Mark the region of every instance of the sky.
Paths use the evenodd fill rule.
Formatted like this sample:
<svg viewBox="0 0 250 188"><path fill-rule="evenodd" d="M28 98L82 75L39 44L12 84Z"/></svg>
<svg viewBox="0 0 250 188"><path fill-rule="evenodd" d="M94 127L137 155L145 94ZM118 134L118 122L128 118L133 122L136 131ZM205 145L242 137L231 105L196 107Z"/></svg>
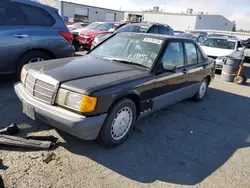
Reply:
<svg viewBox="0 0 250 188"><path fill-rule="evenodd" d="M194 13L202 12L212 14L220 14L224 16L231 21L236 21L237 29L250 30L250 0L67 0L67 1L95 6L108 8L112 9L137 11L145 9L152 9L153 6L158 6L167 12L185 12L187 8L192 8L194 11Z"/></svg>

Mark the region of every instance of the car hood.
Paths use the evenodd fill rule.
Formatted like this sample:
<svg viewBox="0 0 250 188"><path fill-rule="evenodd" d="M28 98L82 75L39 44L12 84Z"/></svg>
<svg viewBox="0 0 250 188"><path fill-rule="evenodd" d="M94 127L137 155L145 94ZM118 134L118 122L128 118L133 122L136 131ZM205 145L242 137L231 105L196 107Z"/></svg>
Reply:
<svg viewBox="0 0 250 188"><path fill-rule="evenodd" d="M98 43L100 43L112 35L112 33L103 33L105 34L101 34L96 37L97 38L96 41Z"/></svg>
<svg viewBox="0 0 250 188"><path fill-rule="evenodd" d="M107 33L107 31L92 30L91 30L83 30L83 32L82 30L80 34L82 35L86 35L95 36L100 34Z"/></svg>
<svg viewBox="0 0 250 188"><path fill-rule="evenodd" d="M225 49L215 48L203 46L201 46L203 50L207 56L212 56L217 57L222 56L226 56L232 53L234 50Z"/></svg>
<svg viewBox="0 0 250 188"><path fill-rule="evenodd" d="M101 84L105 84L122 79L129 78L137 75L144 74L147 70L120 63L115 63L108 60L98 58L88 55L81 57L59 59L47 61L31 64L25 65L25 69L27 69L27 71L31 70L40 74L44 74L49 77L60 82L62 84L68 82L72 84L66 84L67 88L73 87L73 90L78 90L83 91L82 89L87 90L85 89L90 87L88 86L95 87ZM83 80L76 84L76 85L71 82L77 80Z"/></svg>

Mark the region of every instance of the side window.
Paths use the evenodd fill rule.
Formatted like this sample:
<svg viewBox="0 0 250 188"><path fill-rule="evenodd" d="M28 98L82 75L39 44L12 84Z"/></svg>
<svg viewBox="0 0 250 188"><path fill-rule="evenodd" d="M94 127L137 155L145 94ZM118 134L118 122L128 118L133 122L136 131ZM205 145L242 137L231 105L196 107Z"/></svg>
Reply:
<svg viewBox="0 0 250 188"><path fill-rule="evenodd" d="M159 34L170 35L170 29L167 27L163 26L159 26Z"/></svg>
<svg viewBox="0 0 250 188"><path fill-rule="evenodd" d="M55 24L55 20L46 10L36 7L22 4L21 6L22 10L24 13L27 19L28 19L29 25L38 26L53 26Z"/></svg>
<svg viewBox="0 0 250 188"><path fill-rule="evenodd" d="M197 47L198 59L199 63L206 61L205 60L204 56L202 54L198 48Z"/></svg>
<svg viewBox="0 0 250 188"><path fill-rule="evenodd" d="M164 53L164 55L162 61L164 63L175 65L178 67L184 66L184 60L183 47L181 42L170 42L167 47Z"/></svg>
<svg viewBox="0 0 250 188"><path fill-rule="evenodd" d="M11 2L1 2L0 5L0 25L27 25L27 21L25 16L22 11L19 3Z"/></svg>
<svg viewBox="0 0 250 188"><path fill-rule="evenodd" d="M192 43L184 43L185 49L186 50L187 62L188 65L195 64L197 64L198 63L197 54L196 48L194 44Z"/></svg>
<svg viewBox="0 0 250 188"><path fill-rule="evenodd" d="M148 33L159 34L158 27L159 26L155 26L151 27L149 31L148 32Z"/></svg>

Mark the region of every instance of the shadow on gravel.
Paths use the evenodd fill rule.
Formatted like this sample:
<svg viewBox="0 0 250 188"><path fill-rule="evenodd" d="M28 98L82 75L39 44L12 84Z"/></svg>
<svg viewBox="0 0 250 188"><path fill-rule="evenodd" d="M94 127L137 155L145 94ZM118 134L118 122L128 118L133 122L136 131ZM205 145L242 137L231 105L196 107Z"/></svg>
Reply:
<svg viewBox="0 0 250 188"><path fill-rule="evenodd" d="M85 156L110 169L126 177L139 182L148 183L153 182L157 180L176 184L189 185L194 185L201 182L224 164L234 153L237 150L244 147L249 147L250 135L250 114L248 110L250 105L249 98L233 94L210 88L206 98L202 103L197 103L187 100L158 112L140 122L130 139L122 145L114 148L106 148L98 145L93 142L85 142L64 133L59 132L66 142L62 146L72 153Z"/></svg>

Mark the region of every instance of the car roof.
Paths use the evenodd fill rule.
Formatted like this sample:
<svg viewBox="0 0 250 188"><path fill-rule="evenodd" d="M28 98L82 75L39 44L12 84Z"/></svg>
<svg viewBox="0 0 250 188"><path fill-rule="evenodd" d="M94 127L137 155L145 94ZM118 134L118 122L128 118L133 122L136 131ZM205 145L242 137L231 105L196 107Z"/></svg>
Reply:
<svg viewBox="0 0 250 188"><path fill-rule="evenodd" d="M120 33L115 34L118 35L131 35L138 36L151 37L157 39L163 40L174 39L181 39L179 40L183 39L188 41L192 41L193 43L193 40L191 39L186 38L182 37L175 36L165 35L160 34L144 33L140 33L126 32L122 32Z"/></svg>
<svg viewBox="0 0 250 188"><path fill-rule="evenodd" d="M220 36L212 36L211 38L209 35L207 39L219 39L224 40L222 39L234 42L236 42L241 41L233 38Z"/></svg>
<svg viewBox="0 0 250 188"><path fill-rule="evenodd" d="M24 3L25 4L34 6L46 9L47 8L52 9L57 11L58 9L52 7L41 3L36 0L10 0L12 1L20 3Z"/></svg>

